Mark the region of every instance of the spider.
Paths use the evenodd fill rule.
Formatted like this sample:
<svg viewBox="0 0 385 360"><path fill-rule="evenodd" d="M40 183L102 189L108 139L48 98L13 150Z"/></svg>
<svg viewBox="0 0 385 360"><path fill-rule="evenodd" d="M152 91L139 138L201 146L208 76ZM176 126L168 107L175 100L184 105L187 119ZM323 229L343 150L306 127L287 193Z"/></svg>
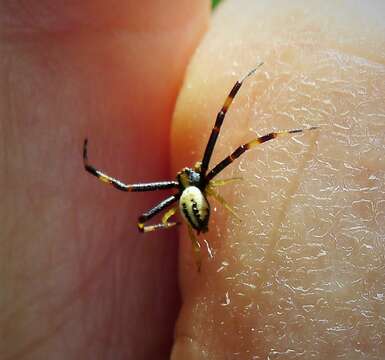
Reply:
<svg viewBox="0 0 385 360"><path fill-rule="evenodd" d="M88 140L84 139L83 154L83 159L85 170L103 182L109 184L122 191L135 192L152 191L166 189L175 189L176 193L168 197L140 216L137 225L140 232L149 232L160 229L168 229L180 223L168 221L177 211L176 205L165 212L160 223L149 225L144 224L159 213L179 201L179 210L187 224L188 229L196 259L197 266L199 271L201 262L200 257L200 244L195 236L194 231L198 234L208 232L210 212L210 205L207 197L211 195L236 217L236 213L231 207L216 191L214 187L225 185L234 181L241 180L241 178L234 178L222 180L213 180L217 175L246 151L257 145L287 134L295 134L319 128L315 126L304 129L295 129L272 132L252 140L240 146L215 166L209 170L209 164L219 133L227 112L232 102L245 80L253 74L263 63L261 62L234 84L217 116L201 161L196 162L193 168L186 167L176 174L176 180L154 182L146 183L126 184L102 172L89 163L87 151Z"/></svg>

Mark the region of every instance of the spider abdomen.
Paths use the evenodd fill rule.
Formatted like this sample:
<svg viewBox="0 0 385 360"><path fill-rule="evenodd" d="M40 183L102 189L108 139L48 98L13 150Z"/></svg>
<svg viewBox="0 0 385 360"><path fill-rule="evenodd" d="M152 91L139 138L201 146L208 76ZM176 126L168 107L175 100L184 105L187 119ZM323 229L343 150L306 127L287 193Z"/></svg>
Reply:
<svg viewBox="0 0 385 360"><path fill-rule="evenodd" d="M199 232L206 232L209 219L210 212L210 208L209 204L201 190L195 186L189 186L184 189L181 195L179 203L180 210L183 216L186 220L195 229Z"/></svg>

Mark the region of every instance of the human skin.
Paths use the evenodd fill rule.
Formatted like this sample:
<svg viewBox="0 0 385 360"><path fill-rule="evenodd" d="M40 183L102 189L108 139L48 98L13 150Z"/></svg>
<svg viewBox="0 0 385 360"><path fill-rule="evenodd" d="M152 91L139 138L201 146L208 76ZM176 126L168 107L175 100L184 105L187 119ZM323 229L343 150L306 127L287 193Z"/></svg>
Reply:
<svg viewBox="0 0 385 360"><path fill-rule="evenodd" d="M211 261L204 250L202 272L197 275L185 227L181 227L179 263L183 305L176 328L173 359L259 359L299 359L350 358L381 358L384 354L384 305L381 296L384 292L384 157L384 33L369 7L356 11L346 5L322 4L322 14L317 7L298 2L290 8L278 2L259 10L253 1L234 1L220 7L205 39L192 61L177 106L170 140L170 117L186 64L208 21L208 1L170 2L170 8L152 6L138 13L134 2L82 2L82 6L50 5L55 16L47 16L46 1L35 8L10 8L8 2L1 2L0 115L2 152L0 182L3 193L0 214L0 310L0 359L158 359L167 358L178 305L176 278L176 230L139 235L134 224L138 215L163 197L166 193L124 194L101 184L83 171L81 160L82 139L88 135L91 162L127 182L167 179L182 167L190 165L200 158L216 114L232 84L260 59L266 63L262 69L243 86L228 115L214 155L213 164L236 146L256 135L275 129L321 124L321 130L291 139L280 139L260 146L235 163L220 177L243 176L244 182L219 189L222 195L236 208L243 221L240 225L212 201L210 232L201 238L209 240L215 256ZM167 151L171 140L173 156Z"/></svg>
<svg viewBox="0 0 385 360"><path fill-rule="evenodd" d="M138 216L165 196L165 192L126 194L104 185L84 171L82 161L82 145L85 137L89 137L89 157L93 164L128 182L163 180L169 179L169 161L170 125L175 101L189 59L207 26L210 10L209 1L192 1L144 2L139 8L136 1L35 1L31 3L0 0L0 181L1 189L0 226L0 359L168 359L171 348L174 324L180 304L177 282L177 231L138 234L136 223Z"/></svg>
<svg viewBox="0 0 385 360"><path fill-rule="evenodd" d="M196 272L189 237L182 228L180 243L180 280L183 306L177 322L172 360L215 359L385 359L385 349L385 59L384 3L379 1L362 2L342 1L225 1L215 13L209 30L191 61L176 107L172 134L174 171L200 159L216 115L233 83L262 59L265 63L241 88L225 120L211 164L215 165L239 145L257 136L274 130L320 126L318 130L265 143L245 154L217 178L243 177L243 181L220 188L220 193L232 205L243 220L240 225L220 204L211 199L212 211L209 233L201 235L203 259L201 274ZM204 239L212 246L213 258L208 255Z"/></svg>

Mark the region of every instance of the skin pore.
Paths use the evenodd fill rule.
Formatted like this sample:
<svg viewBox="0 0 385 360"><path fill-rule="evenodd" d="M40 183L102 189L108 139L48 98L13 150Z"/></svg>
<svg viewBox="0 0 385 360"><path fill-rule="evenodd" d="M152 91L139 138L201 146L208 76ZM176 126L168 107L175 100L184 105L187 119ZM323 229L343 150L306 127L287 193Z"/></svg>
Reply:
<svg viewBox="0 0 385 360"><path fill-rule="evenodd" d="M384 150L384 34L381 1L362 4L326 1L302 2L236 0L224 2L214 15L208 31L185 72L188 62L208 26L209 1L154 1L140 7L133 1L35 1L32 8L21 2L1 0L0 5L0 185L3 190L0 211L0 359L168 359L177 315L172 359L370 359L385 357L384 298L385 169ZM209 233L202 236L202 270L198 276L186 227L180 227L179 270L176 266L178 231L137 234L136 218L165 196L165 192L125 194L105 186L84 172L81 155L83 139L89 137L89 157L96 166L127 182L166 180L185 166L191 166L200 159L216 115L233 83L261 60L266 64L245 83L228 113L210 165L215 165L241 143L274 130L320 125L320 131L274 140L247 153L224 172L221 178L242 177L243 181L217 189L243 219L241 224L213 199ZM181 312L177 285L178 270L182 301ZM204 241L209 241L214 256L211 260ZM183 81L183 85L171 124L175 101Z"/></svg>

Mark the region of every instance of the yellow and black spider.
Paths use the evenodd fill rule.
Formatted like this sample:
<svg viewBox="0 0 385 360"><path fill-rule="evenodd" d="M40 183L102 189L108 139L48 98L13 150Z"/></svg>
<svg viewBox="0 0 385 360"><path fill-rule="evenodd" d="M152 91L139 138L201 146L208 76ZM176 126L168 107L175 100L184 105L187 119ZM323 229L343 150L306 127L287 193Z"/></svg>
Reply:
<svg viewBox="0 0 385 360"><path fill-rule="evenodd" d="M213 196L230 211L233 215L237 216L233 210L220 195L216 192L214 188L239 179L213 180L220 172L246 151L255 146L286 134L294 134L318 128L310 127L306 129L295 129L273 132L257 138L240 146L208 172L208 166L222 125L226 114L234 98L245 80L255 72L263 63L260 63L241 79L235 83L218 114L204 153L202 161L197 162L193 168L184 167L176 176L176 180L133 184L128 185L107 175L88 163L87 149L88 139L84 140L83 157L85 170L95 176L103 182L110 184L119 190L131 192L151 191L165 189L176 189L176 193L170 196L140 216L138 220L138 229L142 232L147 232L155 230L171 228L179 223L168 221L176 212L177 207L173 207L164 213L161 224L145 225L146 222L171 205L179 201L179 209L188 226L190 237L192 241L198 267L200 269L200 245L194 234L193 229L197 234L207 231L210 213L210 206L206 196Z"/></svg>

